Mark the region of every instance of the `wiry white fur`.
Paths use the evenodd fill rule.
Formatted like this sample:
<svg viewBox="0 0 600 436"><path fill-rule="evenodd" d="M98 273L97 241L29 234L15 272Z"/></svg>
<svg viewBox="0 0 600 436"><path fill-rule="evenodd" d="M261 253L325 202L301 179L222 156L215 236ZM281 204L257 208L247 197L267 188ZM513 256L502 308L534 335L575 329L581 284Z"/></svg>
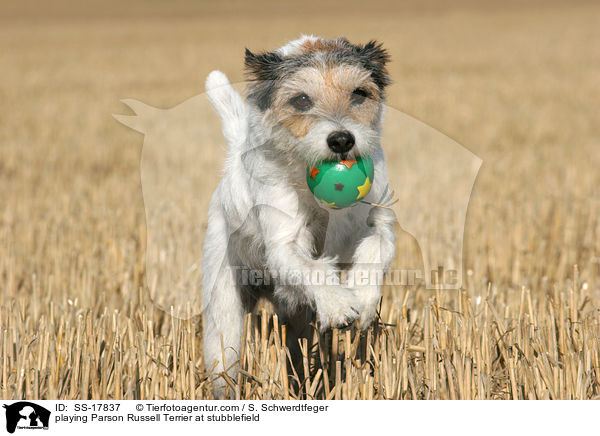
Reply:
<svg viewBox="0 0 600 436"><path fill-rule="evenodd" d="M246 137L246 133L248 114L248 107L239 94L233 90L225 74L216 70L211 72L207 78L205 86L209 100L222 121L223 133L230 148L237 149L241 146Z"/></svg>
<svg viewBox="0 0 600 436"><path fill-rule="evenodd" d="M352 273L360 269L382 274L389 266L394 255L393 211L364 204L341 210L323 210L306 187L305 176L306 164L292 165L283 152L269 153L280 142L291 141L291 136L266 123L262 114L243 100L232 88L224 74L215 70L209 75L206 85L209 100L221 118L229 149L223 177L211 200L202 264L205 331L204 337L205 363L208 369L216 362L216 371L230 370L234 375L240 347L244 316L251 307L247 300L249 291L236 283L231 270L241 266L274 272L318 270L328 277L334 277L333 282L293 286L276 285L271 297L281 317L292 323L292 328L301 329L307 318L299 315L306 306L316 312L322 329L347 325L358 318L362 329L373 322L380 295L381 280L372 284L340 283L337 262L354 262ZM388 186L383 152L378 142L372 155L376 176L371 190L365 201L381 202ZM321 142L326 132L314 132ZM223 386L225 382L216 380L214 384ZM316 248L324 240L321 252Z"/></svg>
<svg viewBox="0 0 600 436"><path fill-rule="evenodd" d="M285 57L297 55L302 52L302 45L308 41L315 42L320 38L313 35L305 35L303 34L297 39L289 42L285 45L275 51Z"/></svg>

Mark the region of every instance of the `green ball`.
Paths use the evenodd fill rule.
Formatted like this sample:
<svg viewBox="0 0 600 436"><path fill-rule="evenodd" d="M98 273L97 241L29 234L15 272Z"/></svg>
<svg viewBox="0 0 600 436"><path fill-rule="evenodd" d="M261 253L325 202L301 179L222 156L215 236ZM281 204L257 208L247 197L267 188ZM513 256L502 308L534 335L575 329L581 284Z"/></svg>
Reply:
<svg viewBox="0 0 600 436"><path fill-rule="evenodd" d="M356 203L366 196L370 190L374 177L374 167L371 157L365 157L348 160L336 161L328 161L322 162L316 165L307 167L307 183L309 188L313 194L323 205L335 209L339 209L348 207Z"/></svg>

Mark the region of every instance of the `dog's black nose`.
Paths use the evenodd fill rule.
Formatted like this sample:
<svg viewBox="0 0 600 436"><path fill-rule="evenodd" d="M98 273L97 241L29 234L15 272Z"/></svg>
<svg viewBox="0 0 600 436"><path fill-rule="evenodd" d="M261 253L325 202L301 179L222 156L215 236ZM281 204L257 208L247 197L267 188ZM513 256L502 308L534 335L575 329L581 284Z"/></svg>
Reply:
<svg viewBox="0 0 600 436"><path fill-rule="evenodd" d="M355 144L355 139L353 135L348 131L336 131L329 134L327 138L327 143L329 147L333 152L338 153L345 153L349 151Z"/></svg>

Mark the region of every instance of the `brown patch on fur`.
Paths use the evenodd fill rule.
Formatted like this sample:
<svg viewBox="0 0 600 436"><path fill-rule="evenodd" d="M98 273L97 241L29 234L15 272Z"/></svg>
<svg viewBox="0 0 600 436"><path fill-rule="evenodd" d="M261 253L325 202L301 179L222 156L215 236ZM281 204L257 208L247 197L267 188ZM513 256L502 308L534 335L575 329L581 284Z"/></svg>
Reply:
<svg viewBox="0 0 600 436"><path fill-rule="evenodd" d="M283 125L287 127L292 133L295 137L299 138L303 137L307 135L309 130L313 123L311 119L305 116L297 115L293 115L287 117L281 121Z"/></svg>
<svg viewBox="0 0 600 436"><path fill-rule="evenodd" d="M335 71L330 68L328 68L328 69L324 71L323 76L324 85L329 92L335 94L336 88L338 87L336 83L335 82L335 76L334 72Z"/></svg>
<svg viewBox="0 0 600 436"><path fill-rule="evenodd" d="M305 52L318 51L331 51L337 49L343 48L344 46L342 42L344 40L336 39L331 40L323 39L317 39L315 40L308 40L302 44L302 47Z"/></svg>

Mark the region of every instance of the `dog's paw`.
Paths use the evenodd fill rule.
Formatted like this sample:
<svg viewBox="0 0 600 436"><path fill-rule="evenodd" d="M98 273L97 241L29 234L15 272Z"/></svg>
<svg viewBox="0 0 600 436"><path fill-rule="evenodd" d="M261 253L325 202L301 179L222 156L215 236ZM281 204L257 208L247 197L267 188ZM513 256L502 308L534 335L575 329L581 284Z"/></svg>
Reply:
<svg viewBox="0 0 600 436"><path fill-rule="evenodd" d="M377 310L379 302L379 297L375 299L370 299L366 301L361 304L361 311L358 325L361 330L365 330L371 326L377 317Z"/></svg>
<svg viewBox="0 0 600 436"><path fill-rule="evenodd" d="M362 287L353 289L357 300L359 312L359 319L358 326L361 330L365 330L372 325L377 317L377 310L381 295L380 289L376 286L370 286L368 287Z"/></svg>
<svg viewBox="0 0 600 436"><path fill-rule="evenodd" d="M345 327L353 323L359 317L360 313L359 303L353 290L347 289L340 287L323 287L316 293L315 298L316 311L319 319L321 331L330 328L340 328Z"/></svg>

